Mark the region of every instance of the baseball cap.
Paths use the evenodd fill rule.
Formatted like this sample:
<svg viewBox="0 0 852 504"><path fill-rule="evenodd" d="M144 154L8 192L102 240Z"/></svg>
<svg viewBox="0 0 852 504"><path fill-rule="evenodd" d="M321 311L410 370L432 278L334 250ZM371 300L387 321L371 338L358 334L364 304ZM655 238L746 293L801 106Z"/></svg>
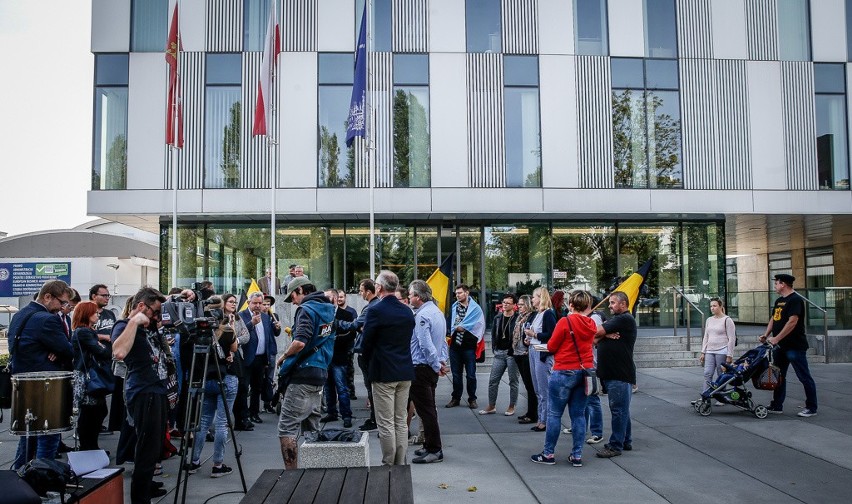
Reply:
<svg viewBox="0 0 852 504"><path fill-rule="evenodd" d="M285 298L284 297L284 302L291 302L292 293L298 288L305 285L311 284L311 282L305 275L300 277L296 277L288 283L287 288L287 294Z"/></svg>

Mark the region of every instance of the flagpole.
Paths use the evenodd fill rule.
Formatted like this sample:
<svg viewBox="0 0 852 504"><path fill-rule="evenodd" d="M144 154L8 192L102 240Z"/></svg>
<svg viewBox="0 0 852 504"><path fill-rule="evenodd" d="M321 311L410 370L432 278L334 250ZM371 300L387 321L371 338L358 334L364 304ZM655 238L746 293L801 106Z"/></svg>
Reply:
<svg viewBox="0 0 852 504"><path fill-rule="evenodd" d="M275 88L277 61L272 61L271 66L272 70L270 95L272 118L268 125L269 129L267 138L271 158L270 167L271 219L270 254L270 271L271 275L269 288L270 292L267 294L274 296L278 295L278 289L276 269L276 258L277 254L276 243L276 216L277 196L276 191L277 185L278 159L275 155L275 148L277 144L277 131L275 129L277 113L275 95L276 95ZM274 1L270 7L278 18ZM277 55L274 50L272 51L273 57L277 59ZM277 18L274 23L277 24Z"/></svg>
<svg viewBox="0 0 852 504"><path fill-rule="evenodd" d="M372 123L373 117L369 89L369 78L370 74L369 53L372 46L372 33L370 29L370 18L369 16L372 11L372 0L366 0L367 4L365 9L364 16L368 18L365 26L367 31L365 54L365 61L367 78L366 83L365 106L365 111L367 115L367 120L365 124L365 131L367 151L367 164L369 179L369 211L370 255L370 278L376 278L375 274L375 226L374 203L375 173L373 150L373 144Z"/></svg>
<svg viewBox="0 0 852 504"><path fill-rule="evenodd" d="M179 121L178 119L181 97L179 90L180 81L179 66L179 55L181 47L180 24L178 14L177 23L177 44L175 52L177 61L175 65L176 85L173 94L172 118L174 131L173 142L171 146L172 154L172 248L171 280L170 287L177 287L177 281L178 256L177 221L178 187L178 150ZM177 0L175 7L179 13L180 0Z"/></svg>

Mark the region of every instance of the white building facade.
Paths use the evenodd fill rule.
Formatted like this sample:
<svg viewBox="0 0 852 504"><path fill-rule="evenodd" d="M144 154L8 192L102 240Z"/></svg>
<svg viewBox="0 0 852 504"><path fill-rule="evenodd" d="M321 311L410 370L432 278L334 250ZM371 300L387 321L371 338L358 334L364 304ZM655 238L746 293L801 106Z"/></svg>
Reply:
<svg viewBox="0 0 852 504"><path fill-rule="evenodd" d="M843 325L845 288L852 285L848 242L852 241L852 194L849 187L849 36L852 1L829 0L372 0L368 90L372 111L372 150L358 139L351 150L344 144L356 38L363 0L180 0L181 72L185 145L177 156L179 284L210 278L219 291L237 291L269 265L271 182L275 188L277 268L283 277L289 264L301 264L319 286L356 290L358 280L369 275L369 166L375 166L376 265L398 272L403 281L427 277L447 254L457 252L456 281L470 284L479 298L497 302L503 292L526 292L534 285L588 289L597 295L650 258L655 260L640 317L641 324L669 326L684 313L670 293L676 287L705 311L710 296L725 296L740 320L766 322L772 274L792 271L802 291L831 313L832 324ZM161 288L169 288L173 158L165 143L167 68L163 51L175 0L92 0L92 48L96 64L93 187L88 198L88 213L161 233ZM282 52L278 59L272 149L264 137L251 137L267 12L274 1L280 16Z"/></svg>

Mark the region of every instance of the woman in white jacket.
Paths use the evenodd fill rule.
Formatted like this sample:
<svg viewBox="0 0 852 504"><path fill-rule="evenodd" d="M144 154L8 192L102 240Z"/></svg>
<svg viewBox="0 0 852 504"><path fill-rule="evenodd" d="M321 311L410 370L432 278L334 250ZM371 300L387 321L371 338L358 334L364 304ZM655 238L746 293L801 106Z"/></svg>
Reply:
<svg viewBox="0 0 852 504"><path fill-rule="evenodd" d="M734 349L736 342L736 334L734 322L730 317L726 315L723 301L716 296L710 299L710 309L713 316L708 318L705 325L703 341L699 359L704 368L705 389L714 381L714 374L719 373L721 364L732 362Z"/></svg>

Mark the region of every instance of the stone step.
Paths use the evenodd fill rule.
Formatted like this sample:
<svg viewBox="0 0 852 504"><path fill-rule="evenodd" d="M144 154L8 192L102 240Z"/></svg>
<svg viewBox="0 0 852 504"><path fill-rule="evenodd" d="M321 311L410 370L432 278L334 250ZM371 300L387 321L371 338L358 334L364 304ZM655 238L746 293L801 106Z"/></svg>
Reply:
<svg viewBox="0 0 852 504"><path fill-rule="evenodd" d="M668 360L687 359L691 358L696 360L699 355L699 352L689 351L675 351L653 352L638 352L634 351L634 361L657 360Z"/></svg>

